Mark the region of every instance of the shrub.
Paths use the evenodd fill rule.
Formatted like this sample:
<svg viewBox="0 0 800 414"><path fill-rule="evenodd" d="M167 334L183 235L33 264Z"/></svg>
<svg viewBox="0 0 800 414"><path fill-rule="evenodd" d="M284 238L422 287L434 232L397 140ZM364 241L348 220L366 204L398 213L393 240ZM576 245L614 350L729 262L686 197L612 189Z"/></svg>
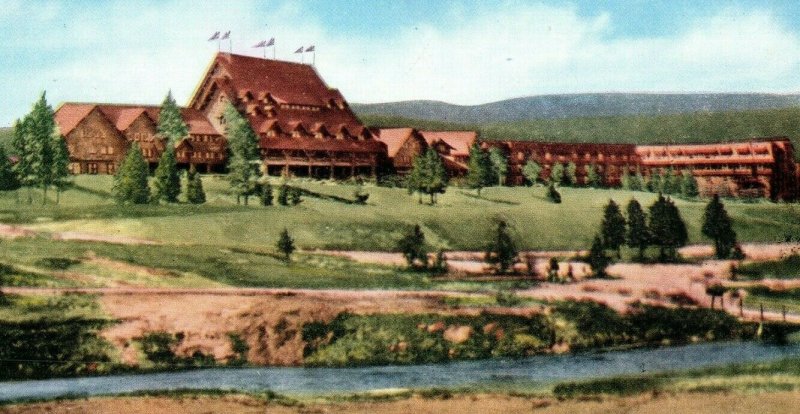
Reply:
<svg viewBox="0 0 800 414"><path fill-rule="evenodd" d="M556 189L553 183L551 183L548 188L547 195L547 199L552 202L557 204L561 203L561 195Z"/></svg>

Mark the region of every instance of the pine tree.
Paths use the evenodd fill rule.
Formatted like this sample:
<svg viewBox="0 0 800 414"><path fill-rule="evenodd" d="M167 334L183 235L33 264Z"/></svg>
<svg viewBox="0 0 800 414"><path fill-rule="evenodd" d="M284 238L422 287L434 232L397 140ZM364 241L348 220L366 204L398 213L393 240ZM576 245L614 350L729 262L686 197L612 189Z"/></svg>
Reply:
<svg viewBox="0 0 800 414"><path fill-rule="evenodd" d="M635 173L632 177L631 184L631 191L645 191L645 180L638 166Z"/></svg>
<svg viewBox="0 0 800 414"><path fill-rule="evenodd" d="M557 162L552 165L550 173L550 182L553 184L560 185L564 184L565 180L565 169L563 164Z"/></svg>
<svg viewBox="0 0 800 414"><path fill-rule="evenodd" d="M32 199L31 188L34 184L32 171L28 155L29 150L28 130L30 126L30 117L26 116L22 119L18 120L14 123L13 132L11 143L13 153L17 158L17 162L13 167L16 177L22 187L28 187L28 204L32 203Z"/></svg>
<svg viewBox="0 0 800 414"><path fill-rule="evenodd" d="M174 146L167 142L166 146L161 156L157 167L154 174L154 179L155 191L153 195L154 201L162 200L171 203L176 203L181 190L180 179L175 153Z"/></svg>
<svg viewBox="0 0 800 414"><path fill-rule="evenodd" d="M260 201L263 206L271 206L273 203L273 191L272 187L269 182L265 182L261 185L260 194Z"/></svg>
<svg viewBox="0 0 800 414"><path fill-rule="evenodd" d="M518 253L515 244L508 231L506 222L501 220L498 224L493 242L488 246L485 257L486 262L494 266L499 274L506 274L509 270L513 270L514 265L518 259Z"/></svg>
<svg viewBox="0 0 800 414"><path fill-rule="evenodd" d="M5 149L0 145L0 191L4 191L15 190L19 188L19 183L10 160L6 153Z"/></svg>
<svg viewBox="0 0 800 414"><path fill-rule="evenodd" d="M191 165L187 174L187 184L186 193L187 201L192 204L202 204L206 202L206 197L200 175L198 174L194 165Z"/></svg>
<svg viewBox="0 0 800 414"><path fill-rule="evenodd" d="M573 186L577 186L577 165L573 162L569 162L566 168L565 174L566 180L568 185Z"/></svg>
<svg viewBox="0 0 800 414"><path fill-rule="evenodd" d="M737 244L737 236L732 226L732 222L725 208L718 195L714 195L712 199L707 205L705 209L701 232L714 241L715 249L715 254L718 259L726 259L730 257L732 250Z"/></svg>
<svg viewBox="0 0 800 414"><path fill-rule="evenodd" d="M665 171L661 178L660 185L660 191L664 194L673 194L679 188L676 188L676 183L674 171L671 166L665 170Z"/></svg>
<svg viewBox="0 0 800 414"><path fill-rule="evenodd" d="M434 149L430 148L424 153L414 158L412 170L407 179L407 185L410 193L416 192L421 195L425 194L429 196L431 205L435 204L436 200L435 195L441 193L445 193L448 182L448 176L440 157Z"/></svg>
<svg viewBox="0 0 800 414"><path fill-rule="evenodd" d="M46 94L42 93L39 100L34 104L30 113L16 123L12 144L19 160L15 169L22 185L28 188L28 202L32 202L31 188L36 187L42 188L43 193L43 204L47 202L47 189L53 184L53 149L54 139L57 135L57 130L54 118L54 112L51 106L47 103Z"/></svg>
<svg viewBox="0 0 800 414"><path fill-rule="evenodd" d="M541 180L541 176L542 168L538 163L530 159L523 168L523 174L531 185L534 185Z"/></svg>
<svg viewBox="0 0 800 414"><path fill-rule="evenodd" d="M589 253L588 261L593 273L593 276L599 278L603 278L607 277L606 270L610 263L610 259L606 254L600 235L595 235Z"/></svg>
<svg viewBox="0 0 800 414"><path fill-rule="evenodd" d="M546 195L548 200L556 204L562 203L561 202L561 195L556 189L553 183L551 182L548 187L547 193Z"/></svg>
<svg viewBox="0 0 800 414"><path fill-rule="evenodd" d="M70 185L69 156L67 145L65 139L55 135L53 144L52 142L53 154L51 170L52 183L56 190L56 204L59 204L60 200L60 194Z"/></svg>
<svg viewBox="0 0 800 414"><path fill-rule="evenodd" d="M180 140L188 136L188 126L184 121L179 108L170 90L161 105L158 121L157 130L161 137L166 140L165 145L169 147L174 145Z"/></svg>
<svg viewBox="0 0 800 414"><path fill-rule="evenodd" d="M585 167L586 169L586 183L589 187L596 188L600 187L602 184L602 179L599 173L596 165L593 163Z"/></svg>
<svg viewBox="0 0 800 414"><path fill-rule="evenodd" d="M697 181L691 171L687 169L682 172L683 177L680 190L681 194L685 197L690 198L696 198L699 194L699 190Z"/></svg>
<svg viewBox="0 0 800 414"><path fill-rule="evenodd" d="M635 199L631 199L627 206L627 216L628 230L626 236L627 245L632 248L638 249L637 260L643 260L645 251L650 243L650 238L646 220L646 216L639 202Z"/></svg>
<svg viewBox="0 0 800 414"><path fill-rule="evenodd" d="M253 189L256 176L255 163L259 160L258 139L249 122L232 105L228 104L223 114L226 126L226 138L228 139L230 154L228 167L231 186L237 198L237 204L244 198L244 204L248 205L248 199Z"/></svg>
<svg viewBox="0 0 800 414"><path fill-rule="evenodd" d="M294 241L289 234L288 230L285 227L281 232L278 240L276 244L277 249L285 256L285 259L288 263L291 259L291 255L295 250Z"/></svg>
<svg viewBox="0 0 800 414"><path fill-rule="evenodd" d="M656 170L651 172L646 184L646 189L650 192L660 192L662 185L662 176L660 171Z"/></svg>
<svg viewBox="0 0 800 414"><path fill-rule="evenodd" d="M293 187L292 187L289 193L289 199L290 203L294 206L299 204L301 201L301 192L299 188Z"/></svg>
<svg viewBox="0 0 800 414"><path fill-rule="evenodd" d="M492 147L489 152L489 157L493 170L495 176L499 185L504 185L506 180L508 169L508 161L505 154L497 147Z"/></svg>
<svg viewBox="0 0 800 414"><path fill-rule="evenodd" d="M677 208L672 200L666 199L660 193L657 200L649 209L649 223L648 228L652 239L653 244L659 247L659 261L675 260L677 257L677 248L685 245L688 239L688 235L686 227L681 217Z"/></svg>
<svg viewBox="0 0 800 414"><path fill-rule="evenodd" d="M558 282L560 278L559 275L560 269L560 265L558 259L554 257L551 257L548 264L547 279L548 282Z"/></svg>
<svg viewBox="0 0 800 414"><path fill-rule="evenodd" d="M142 155L141 150L137 142L134 142L129 149L114 178L114 182L113 191L114 197L119 204L143 204L148 203L150 196L150 191L148 183L148 166Z"/></svg>
<svg viewBox="0 0 800 414"><path fill-rule="evenodd" d="M468 172L466 178L466 183L468 187L477 190L478 197L480 197L482 188L493 185L496 181L492 164L488 154L482 150L476 142L470 149L470 153L468 167Z"/></svg>
<svg viewBox="0 0 800 414"><path fill-rule="evenodd" d="M601 224L601 236L604 248L617 251L617 257L620 257L620 248L625 243L626 227L626 221L620 210L618 205L611 199L604 209L604 213Z"/></svg>
<svg viewBox="0 0 800 414"><path fill-rule="evenodd" d="M623 171L621 178L621 185L622 189L628 191L632 191L633 181L634 179L630 174L628 169L626 165Z"/></svg>
<svg viewBox="0 0 800 414"><path fill-rule="evenodd" d="M284 184L282 184L279 188L278 198L277 198L279 205L284 206L290 205L289 204L289 189L288 185Z"/></svg>
<svg viewBox="0 0 800 414"><path fill-rule="evenodd" d="M427 267L428 259L428 251L425 241L425 237L419 225L416 225L407 231L397 243L397 248L403 255L407 263L409 268Z"/></svg>

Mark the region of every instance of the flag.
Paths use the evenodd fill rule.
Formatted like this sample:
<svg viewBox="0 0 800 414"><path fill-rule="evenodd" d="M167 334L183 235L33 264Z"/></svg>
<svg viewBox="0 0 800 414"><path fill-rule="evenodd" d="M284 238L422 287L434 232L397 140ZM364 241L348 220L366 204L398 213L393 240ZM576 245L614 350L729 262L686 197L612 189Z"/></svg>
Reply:
<svg viewBox="0 0 800 414"><path fill-rule="evenodd" d="M273 37L266 43L265 47L267 47L274 46L275 42L275 38Z"/></svg>
<svg viewBox="0 0 800 414"><path fill-rule="evenodd" d="M307 48L306 48L305 52L313 52L315 51L315 47L316 46L312 45Z"/></svg>
<svg viewBox="0 0 800 414"><path fill-rule="evenodd" d="M225 32L221 38L221 40L224 40L229 39L231 31L226 31L228 32Z"/></svg>
<svg viewBox="0 0 800 414"><path fill-rule="evenodd" d="M303 53L304 49L305 48L301 46L301 47L297 49L294 53L296 54L299 53Z"/></svg>
<svg viewBox="0 0 800 414"><path fill-rule="evenodd" d="M253 46L253 48L261 48L266 46L266 41L262 41L264 40L260 41L260 42Z"/></svg>
<svg viewBox="0 0 800 414"><path fill-rule="evenodd" d="M209 41L218 40L221 32L217 31L207 40Z"/></svg>

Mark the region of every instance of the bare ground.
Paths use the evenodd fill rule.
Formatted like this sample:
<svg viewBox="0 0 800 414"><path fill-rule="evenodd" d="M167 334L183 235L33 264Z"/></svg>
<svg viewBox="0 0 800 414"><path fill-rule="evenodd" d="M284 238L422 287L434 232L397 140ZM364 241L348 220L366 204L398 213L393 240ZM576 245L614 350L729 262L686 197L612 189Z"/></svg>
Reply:
<svg viewBox="0 0 800 414"><path fill-rule="evenodd" d="M795 413L800 401L800 392L775 392L769 393L735 394L721 393L699 393L644 395L622 398L614 397L580 400L559 401L551 398L519 397L489 394L459 395L446 399L426 399L417 396L397 401L381 402L330 403L304 404L293 407L271 404L249 396L235 395L216 397L205 396L169 397L118 397L13 405L0 408L0 412L10 414L59 413L121 413L138 414L161 413L262 413L287 414L370 414L374 413L389 414L479 414L502 413L506 414L525 413L558 414L589 413L622 414L675 414L721 413L736 414L752 413L771 414Z"/></svg>

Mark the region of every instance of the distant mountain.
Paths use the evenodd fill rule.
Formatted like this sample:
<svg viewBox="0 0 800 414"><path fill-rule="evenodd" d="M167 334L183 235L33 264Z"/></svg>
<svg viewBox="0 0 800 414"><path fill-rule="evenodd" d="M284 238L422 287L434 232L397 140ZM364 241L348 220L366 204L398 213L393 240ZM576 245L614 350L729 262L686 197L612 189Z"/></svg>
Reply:
<svg viewBox="0 0 800 414"><path fill-rule="evenodd" d="M352 104L352 108L359 116L370 115L381 115L401 117L413 119L471 124L533 120L538 119L560 119L582 117L598 117L628 115L661 115L702 112L738 111L760 109L776 109L800 106L800 95L759 94L755 93L729 94L712 93L694 94L591 93L584 94L543 95L512 99L472 106L455 105L443 102L424 100L369 104Z"/></svg>

